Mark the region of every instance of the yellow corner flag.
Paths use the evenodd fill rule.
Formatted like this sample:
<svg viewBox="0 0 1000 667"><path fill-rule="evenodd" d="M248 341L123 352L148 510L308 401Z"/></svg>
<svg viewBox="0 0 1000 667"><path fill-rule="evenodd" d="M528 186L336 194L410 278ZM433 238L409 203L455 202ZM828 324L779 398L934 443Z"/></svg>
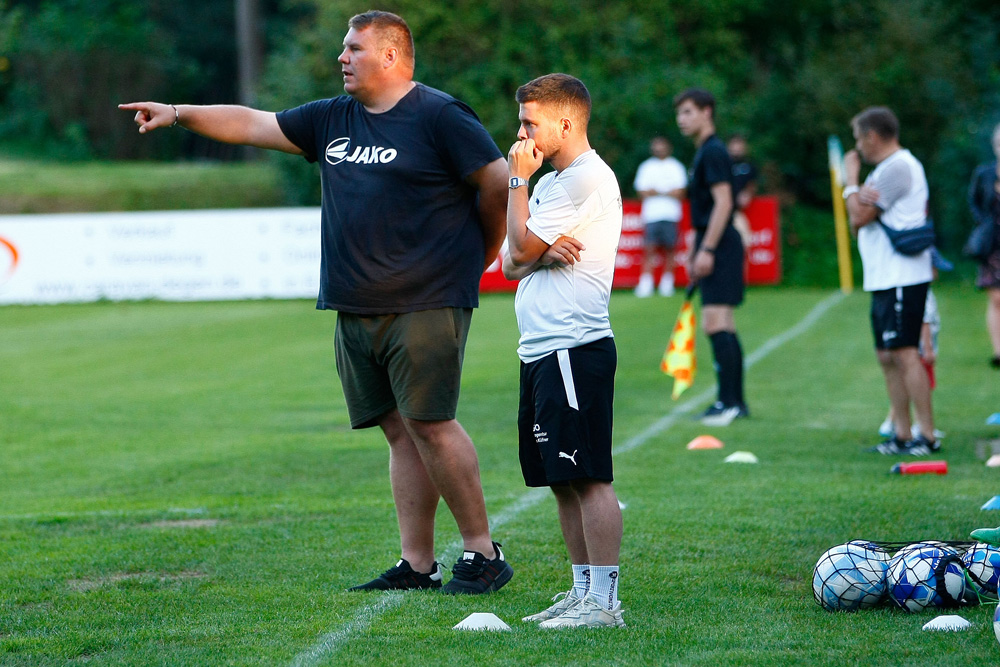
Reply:
<svg viewBox="0 0 1000 667"><path fill-rule="evenodd" d="M696 370L695 345L695 315L691 300L693 285L687 293L660 365L661 370L674 378L672 397L675 401L689 387L693 384Z"/></svg>

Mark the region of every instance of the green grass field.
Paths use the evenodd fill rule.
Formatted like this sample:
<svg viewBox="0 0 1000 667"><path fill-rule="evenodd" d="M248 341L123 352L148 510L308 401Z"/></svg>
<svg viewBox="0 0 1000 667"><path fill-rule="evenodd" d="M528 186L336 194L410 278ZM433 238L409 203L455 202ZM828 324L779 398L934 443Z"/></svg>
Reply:
<svg viewBox="0 0 1000 667"><path fill-rule="evenodd" d="M997 372L989 370L982 295L958 284L938 287L943 324L935 406L950 472L944 476L889 476L890 458L864 453L885 413L885 391L871 349L865 294L839 299L829 291L755 288L737 317L749 365L747 376L752 418L723 429L705 429L687 414L708 402L714 381L706 340L699 339L699 380L679 402L669 401L670 382L657 368L680 298L641 300L616 292L611 308L620 356L616 402L616 489L626 506L621 594L629 627L624 630L544 632L517 619L547 606L549 596L568 587L569 572L551 498L523 488L516 457L517 337L510 295L487 295L473 322L459 415L478 447L488 508L515 572L515 580L494 596L458 599L432 594L349 595L344 589L389 567L399 552L388 482L386 446L376 431L350 431L333 363L333 314L314 312L311 302L135 303L0 308L0 665L831 665L996 664L991 605L957 611L975 625L964 633L920 632L937 611L911 615L887 607L851 614L827 614L811 598L810 571L823 550L853 538L886 540L965 539L972 528L1000 524L1000 514L978 509L1000 490L999 472L983 465L999 428L984 426L985 416L1000 409ZM476 610L493 612L513 626L510 633L462 633L450 628ZM442 503L438 524L439 559L450 565L458 554L458 531ZM689 452L684 444L707 431L726 442L724 450ZM754 452L758 465L722 463L736 449ZM827 310L800 326L818 304Z"/></svg>

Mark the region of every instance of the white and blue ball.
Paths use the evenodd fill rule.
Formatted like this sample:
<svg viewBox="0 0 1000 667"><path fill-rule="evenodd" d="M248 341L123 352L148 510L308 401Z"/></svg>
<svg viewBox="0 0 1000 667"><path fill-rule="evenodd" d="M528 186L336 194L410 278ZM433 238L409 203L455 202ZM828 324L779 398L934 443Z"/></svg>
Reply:
<svg viewBox="0 0 1000 667"><path fill-rule="evenodd" d="M966 582L964 568L961 562L949 562L940 574L940 578L936 571L943 558L955 554L933 546L925 546L894 557L890 564L887 577L891 597L898 606L908 612L917 612L932 606L939 607L955 604L964 597ZM944 598L938 590L939 583L943 584Z"/></svg>
<svg viewBox="0 0 1000 667"><path fill-rule="evenodd" d="M1000 605L999 603L994 614L993 623L993 627L994 633L999 643L1000 641Z"/></svg>
<svg viewBox="0 0 1000 667"><path fill-rule="evenodd" d="M820 557L813 571L813 591L815 600L827 611L852 611L873 607L881 601L887 590L886 576L887 562L878 559L876 554L869 548L860 544L850 543L832 547Z"/></svg>
<svg viewBox="0 0 1000 667"><path fill-rule="evenodd" d="M996 594L1000 583L1000 549L983 543L977 543L964 554L962 559L971 577L979 587L981 592Z"/></svg>
<svg viewBox="0 0 1000 667"><path fill-rule="evenodd" d="M865 540L852 540L846 545L859 547L865 550L865 554L868 559L887 563L891 560L891 556L886 549L872 542Z"/></svg>

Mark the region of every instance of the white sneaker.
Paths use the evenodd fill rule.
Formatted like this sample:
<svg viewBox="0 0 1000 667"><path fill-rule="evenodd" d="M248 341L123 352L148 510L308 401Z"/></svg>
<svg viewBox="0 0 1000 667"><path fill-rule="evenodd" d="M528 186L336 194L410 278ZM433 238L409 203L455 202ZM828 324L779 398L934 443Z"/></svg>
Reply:
<svg viewBox="0 0 1000 667"><path fill-rule="evenodd" d="M635 290L635 296L639 298L646 298L652 296L654 292L654 284L652 275L648 274L644 274L640 276L639 282Z"/></svg>
<svg viewBox="0 0 1000 667"><path fill-rule="evenodd" d="M541 612L531 615L523 617L521 621L528 622L541 622L558 617L572 607L579 603L581 598L576 592L575 588L571 588L569 591L556 594L552 599L556 603Z"/></svg>
<svg viewBox="0 0 1000 667"><path fill-rule="evenodd" d="M574 606L559 616L540 623L539 628L551 629L585 627L627 627L622 617L623 611L620 601L610 612L598 601L588 594Z"/></svg>
<svg viewBox="0 0 1000 667"><path fill-rule="evenodd" d="M662 278L658 290L658 295L665 297L670 297L675 294L675 290L674 286L673 281L668 281Z"/></svg>

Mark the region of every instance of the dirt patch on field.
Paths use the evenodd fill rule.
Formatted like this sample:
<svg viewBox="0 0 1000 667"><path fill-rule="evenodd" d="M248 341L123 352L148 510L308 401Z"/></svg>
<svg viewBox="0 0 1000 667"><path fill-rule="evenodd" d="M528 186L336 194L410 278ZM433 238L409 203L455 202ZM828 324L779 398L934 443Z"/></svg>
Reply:
<svg viewBox="0 0 1000 667"><path fill-rule="evenodd" d="M207 578L209 574L199 571L181 571L176 573L146 572L116 573L104 576L69 580L66 585L72 590L78 592L88 592L107 586L112 586L124 582L135 581L147 583L153 583L168 584Z"/></svg>

